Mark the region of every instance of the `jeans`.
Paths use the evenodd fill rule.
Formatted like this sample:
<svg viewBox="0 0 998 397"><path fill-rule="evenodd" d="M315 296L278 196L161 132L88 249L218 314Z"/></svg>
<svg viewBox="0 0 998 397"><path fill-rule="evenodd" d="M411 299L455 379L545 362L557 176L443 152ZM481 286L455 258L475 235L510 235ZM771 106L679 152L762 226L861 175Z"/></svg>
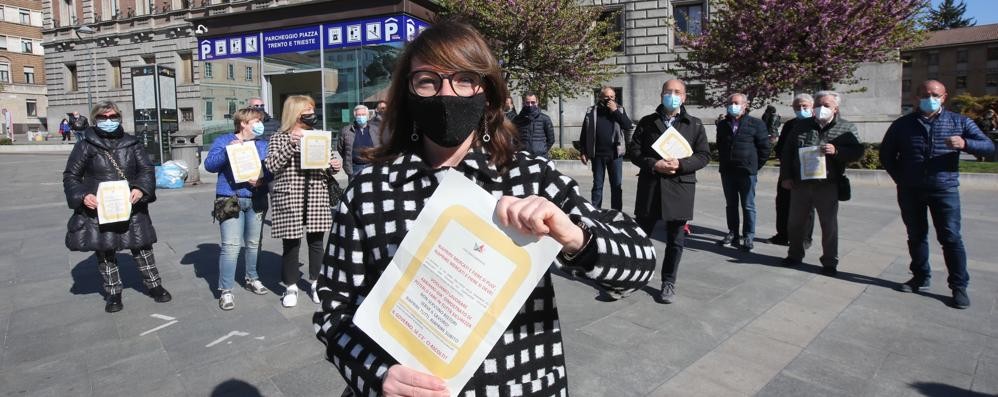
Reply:
<svg viewBox="0 0 998 397"><path fill-rule="evenodd" d="M361 173L364 169L369 167L371 165L366 163L362 164L358 163L353 163L352 166L352 174L350 178L355 177Z"/></svg>
<svg viewBox="0 0 998 397"><path fill-rule="evenodd" d="M597 156L591 159L593 175L593 185L591 193L592 204L599 209L602 205L604 180L604 176L608 174L611 188L611 208L618 211L622 210L622 177L623 157L612 158Z"/></svg>
<svg viewBox="0 0 998 397"><path fill-rule="evenodd" d="M239 216L225 220L220 224L221 238L221 252L219 260L219 290L229 290L233 289L238 257L242 246L246 247L245 254L245 279L258 279L257 269L263 223L268 207L267 195L260 195L252 198L238 198L240 209Z"/></svg>
<svg viewBox="0 0 998 397"><path fill-rule="evenodd" d="M909 253L911 257L910 269L914 276L928 279L931 275L929 260L927 209L931 216L938 240L942 247L945 264L949 273L948 284L951 289L966 288L969 280L966 253L960 232L961 226L960 200L958 187L939 190L899 187L897 196L902 218L907 230Z"/></svg>
<svg viewBox="0 0 998 397"><path fill-rule="evenodd" d="M739 204L743 216L742 235L745 239L750 240L754 237L756 216L755 199L755 188L757 180L757 175L721 173L721 180L726 203L726 215L728 232L738 237L739 219Z"/></svg>

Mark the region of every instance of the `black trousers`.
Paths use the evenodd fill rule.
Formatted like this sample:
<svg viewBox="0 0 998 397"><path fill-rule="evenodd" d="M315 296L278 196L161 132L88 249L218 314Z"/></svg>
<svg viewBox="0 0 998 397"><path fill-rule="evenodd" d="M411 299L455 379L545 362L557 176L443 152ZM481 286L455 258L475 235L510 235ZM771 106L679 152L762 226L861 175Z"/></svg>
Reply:
<svg viewBox="0 0 998 397"><path fill-rule="evenodd" d="M668 282L676 283L678 268L685 245L685 236L684 227L687 221L685 220L670 220L665 222L666 230L666 247L662 265L661 275L663 283ZM637 218L637 222L644 232L650 236L659 220L657 217L648 217L646 218Z"/></svg>
<svg viewBox="0 0 998 397"><path fill-rule="evenodd" d="M788 229L791 195L791 191L780 186L777 186L776 205L776 224L777 236L783 237L784 239L789 240L789 227ZM809 246L812 240L814 224L814 211L812 211L807 222L805 229L806 234L804 241Z"/></svg>
<svg viewBox="0 0 998 397"><path fill-rule="evenodd" d="M282 239L283 250L282 255L282 280L286 286L291 286L296 284L299 279L299 251L302 239ZM323 257L323 239L324 233L320 232L306 233L305 238L308 246L309 266L309 276L310 280L317 280L319 273Z"/></svg>

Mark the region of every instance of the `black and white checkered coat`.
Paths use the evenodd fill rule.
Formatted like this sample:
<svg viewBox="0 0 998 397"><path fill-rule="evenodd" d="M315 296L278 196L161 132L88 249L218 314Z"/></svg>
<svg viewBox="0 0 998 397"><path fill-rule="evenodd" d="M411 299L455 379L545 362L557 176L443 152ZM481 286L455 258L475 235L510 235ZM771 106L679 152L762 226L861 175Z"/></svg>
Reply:
<svg viewBox="0 0 998 397"><path fill-rule="evenodd" d="M327 232L332 224L332 218L328 188L327 184L333 173L332 169L318 170L302 170L300 160L300 146L291 139L290 134L281 131L271 137L265 162L267 167L274 175L273 185L270 193L272 225L272 238L299 239L307 232ZM305 197L306 179L309 183L308 188L307 206Z"/></svg>
<svg viewBox="0 0 998 397"><path fill-rule="evenodd" d="M418 156L410 154L398 158L394 163L367 168L351 182L337 211L319 281L319 293L322 303L314 317L317 336L327 347L327 356L358 395L373 396L381 393L382 377L396 361L352 323L352 316L388 264L425 202L437 188L442 169L431 170ZM516 154L513 168L503 175L487 162L487 155L479 149L471 151L455 169L497 197L508 195L520 197L539 195L550 200L575 219L587 223L592 235L589 245L570 263L555 264L583 271L603 287L616 292L632 291L645 285L652 276L655 268L655 251L650 241L629 217L617 211L597 209L579 195L576 182L556 171L548 160L521 152ZM567 384L558 316L550 272L545 274L496 345L460 395L468 396L567 395Z"/></svg>

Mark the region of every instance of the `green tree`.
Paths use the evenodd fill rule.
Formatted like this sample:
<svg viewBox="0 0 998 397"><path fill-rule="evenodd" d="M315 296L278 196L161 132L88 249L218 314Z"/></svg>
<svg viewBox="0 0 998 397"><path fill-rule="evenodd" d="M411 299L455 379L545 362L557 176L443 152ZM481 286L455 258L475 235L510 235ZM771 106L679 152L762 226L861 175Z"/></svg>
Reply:
<svg viewBox="0 0 998 397"><path fill-rule="evenodd" d="M865 62L881 62L899 58L898 50L918 42L923 34L916 28L918 12L925 6L925 0L813 0L804 2L779 0L718 0L712 4L713 15L705 24L701 35L679 34L680 43L689 51L679 53L677 74L689 80L705 82L709 93L707 100L714 107L723 104L725 93L744 92L756 107L789 92L816 87L829 88L834 84L852 84L858 82L853 76L859 64Z"/></svg>
<svg viewBox="0 0 998 397"><path fill-rule="evenodd" d="M966 7L964 0L960 0L958 5L954 0L945 0L936 8L930 8L927 10L923 24L926 29L933 31L972 26L976 25L976 20L973 18L964 18Z"/></svg>
<svg viewBox="0 0 998 397"><path fill-rule="evenodd" d="M581 5L575 0L439 0L444 9L442 16L464 20L477 28L485 37L502 67L506 81L513 92L536 92L542 101L555 97L574 98L591 90L613 77L615 67L603 61L612 56L619 41L618 36L612 32L612 26L599 7Z"/></svg>

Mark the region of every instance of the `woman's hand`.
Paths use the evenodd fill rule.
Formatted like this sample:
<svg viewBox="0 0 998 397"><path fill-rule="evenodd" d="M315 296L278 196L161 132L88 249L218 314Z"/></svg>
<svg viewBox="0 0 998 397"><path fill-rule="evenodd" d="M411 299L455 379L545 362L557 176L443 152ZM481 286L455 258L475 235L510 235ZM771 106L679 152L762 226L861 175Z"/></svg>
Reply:
<svg viewBox="0 0 998 397"><path fill-rule="evenodd" d="M500 199L496 208L496 212L502 225L512 227L523 233L539 236L547 235L553 238L564 246L563 251L570 254L574 254L580 250L585 240L584 232L558 207L554 203L543 197L533 195L522 199L511 196L505 196Z"/></svg>
<svg viewBox="0 0 998 397"><path fill-rule="evenodd" d="M136 189L132 189L131 191L130 198L130 202L133 204L137 203L143 196L144 195L140 190Z"/></svg>
<svg viewBox="0 0 998 397"><path fill-rule="evenodd" d="M444 382L441 378L428 374L417 371L399 364L396 364L389 368L384 380L382 388L383 395L387 397L402 396L437 397L449 397L449 392Z"/></svg>
<svg viewBox="0 0 998 397"><path fill-rule="evenodd" d="M96 196L93 194L87 194L83 199L83 203L87 208L92 209L96 209L97 207L97 203Z"/></svg>
<svg viewBox="0 0 998 397"><path fill-rule="evenodd" d="M300 141L303 136L303 131L299 129L293 129L289 134L293 143L296 144L300 143Z"/></svg>
<svg viewBox="0 0 998 397"><path fill-rule="evenodd" d="M334 172L339 172L342 168L342 160L334 157L329 162L330 166Z"/></svg>

